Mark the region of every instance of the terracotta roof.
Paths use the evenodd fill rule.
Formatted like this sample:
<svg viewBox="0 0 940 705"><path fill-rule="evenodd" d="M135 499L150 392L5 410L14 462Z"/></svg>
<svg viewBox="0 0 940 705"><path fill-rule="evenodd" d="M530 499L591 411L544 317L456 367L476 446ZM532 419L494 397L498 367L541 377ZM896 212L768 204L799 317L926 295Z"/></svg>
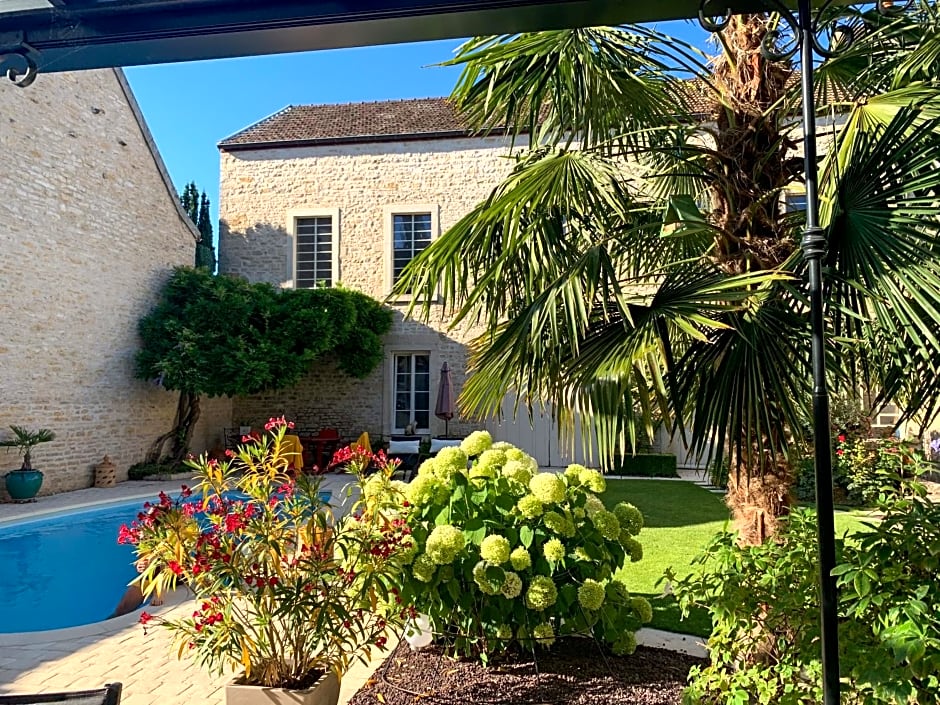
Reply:
<svg viewBox="0 0 940 705"><path fill-rule="evenodd" d="M219 142L218 147L223 150L230 150L339 143L397 141L429 139L441 137L457 137L473 134L469 126L460 116L448 98L432 97L415 99L335 104L288 106L270 116ZM694 115L705 116L712 112L711 95L699 82L689 81L689 108Z"/></svg>
<svg viewBox="0 0 940 705"><path fill-rule="evenodd" d="M460 119L449 99L440 97L402 100L320 105L289 106L274 114L221 141L218 146L222 149L231 149L292 144L318 144L338 142L366 142L411 139L426 139L438 136L453 136L469 134L469 126Z"/></svg>

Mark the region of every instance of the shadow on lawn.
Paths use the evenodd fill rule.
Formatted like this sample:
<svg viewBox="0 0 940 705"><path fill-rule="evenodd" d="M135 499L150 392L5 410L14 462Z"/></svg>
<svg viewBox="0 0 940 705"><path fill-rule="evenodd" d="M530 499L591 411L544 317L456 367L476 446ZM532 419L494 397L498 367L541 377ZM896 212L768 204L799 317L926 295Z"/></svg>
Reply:
<svg viewBox="0 0 940 705"><path fill-rule="evenodd" d="M602 497L609 507L620 501L630 502L639 508L644 516L646 527L653 528L678 527L689 527L701 524L727 521L729 512L721 497L691 482L646 480L607 480L607 490Z"/></svg>

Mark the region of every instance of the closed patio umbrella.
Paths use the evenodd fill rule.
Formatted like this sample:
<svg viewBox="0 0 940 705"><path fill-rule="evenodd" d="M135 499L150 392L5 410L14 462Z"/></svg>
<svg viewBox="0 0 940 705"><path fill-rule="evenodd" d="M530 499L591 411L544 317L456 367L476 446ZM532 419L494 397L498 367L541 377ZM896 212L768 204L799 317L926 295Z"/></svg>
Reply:
<svg viewBox="0 0 940 705"><path fill-rule="evenodd" d="M444 362L442 366L438 390L438 395L434 413L439 418L445 421L445 437L448 436L448 427L449 421L455 416L451 381L447 362Z"/></svg>

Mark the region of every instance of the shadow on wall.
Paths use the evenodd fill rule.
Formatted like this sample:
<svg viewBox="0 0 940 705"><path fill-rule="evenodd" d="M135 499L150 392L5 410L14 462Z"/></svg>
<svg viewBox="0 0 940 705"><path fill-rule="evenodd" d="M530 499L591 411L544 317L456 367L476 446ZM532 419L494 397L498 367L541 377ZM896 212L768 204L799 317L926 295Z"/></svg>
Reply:
<svg viewBox="0 0 940 705"><path fill-rule="evenodd" d="M383 362L364 379L354 379L340 370L336 359L326 356L316 362L302 381L293 388L235 399L231 416L234 425L260 425L270 417L283 415L312 434L324 428L337 428L344 439L353 439L366 430L374 438L402 431L400 422L396 425L395 366L399 357L427 356L419 362L429 370L429 435L444 435L445 423L433 415L442 364L447 362L455 395L462 389L466 376L468 331L448 331L448 322L433 314L429 325L405 317L406 303L390 303L394 316L392 327L383 340ZM297 254L294 236L281 225L230 218L220 222L219 273L241 276L251 282L265 282L282 287L294 287L298 266L308 280L316 280L320 271L331 280L380 300L386 296L389 259L384 256L385 242L379 213L373 226L364 230L376 233L371 241L359 237L343 239L341 227L334 237L335 214L322 223L306 222L308 240ZM446 426L450 435L465 435L482 425L455 416ZM404 375L398 382L401 389L410 383ZM363 223L358 224L357 232L363 232Z"/></svg>

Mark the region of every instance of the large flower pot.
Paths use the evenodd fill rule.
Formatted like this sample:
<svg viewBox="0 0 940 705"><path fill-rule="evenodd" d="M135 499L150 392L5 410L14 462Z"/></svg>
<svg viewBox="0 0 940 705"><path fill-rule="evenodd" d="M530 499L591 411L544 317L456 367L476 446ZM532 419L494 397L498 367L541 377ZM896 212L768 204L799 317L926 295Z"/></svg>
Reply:
<svg viewBox="0 0 940 705"><path fill-rule="evenodd" d="M322 676L312 687L302 690L295 690L242 684L242 679L237 679L226 686L226 705L337 705L339 697L340 685L335 673L331 672Z"/></svg>
<svg viewBox="0 0 940 705"><path fill-rule="evenodd" d="M9 472L5 476L5 482L7 491L14 501L27 501L35 497L41 487L43 480L43 475L41 471L37 470L17 470Z"/></svg>

